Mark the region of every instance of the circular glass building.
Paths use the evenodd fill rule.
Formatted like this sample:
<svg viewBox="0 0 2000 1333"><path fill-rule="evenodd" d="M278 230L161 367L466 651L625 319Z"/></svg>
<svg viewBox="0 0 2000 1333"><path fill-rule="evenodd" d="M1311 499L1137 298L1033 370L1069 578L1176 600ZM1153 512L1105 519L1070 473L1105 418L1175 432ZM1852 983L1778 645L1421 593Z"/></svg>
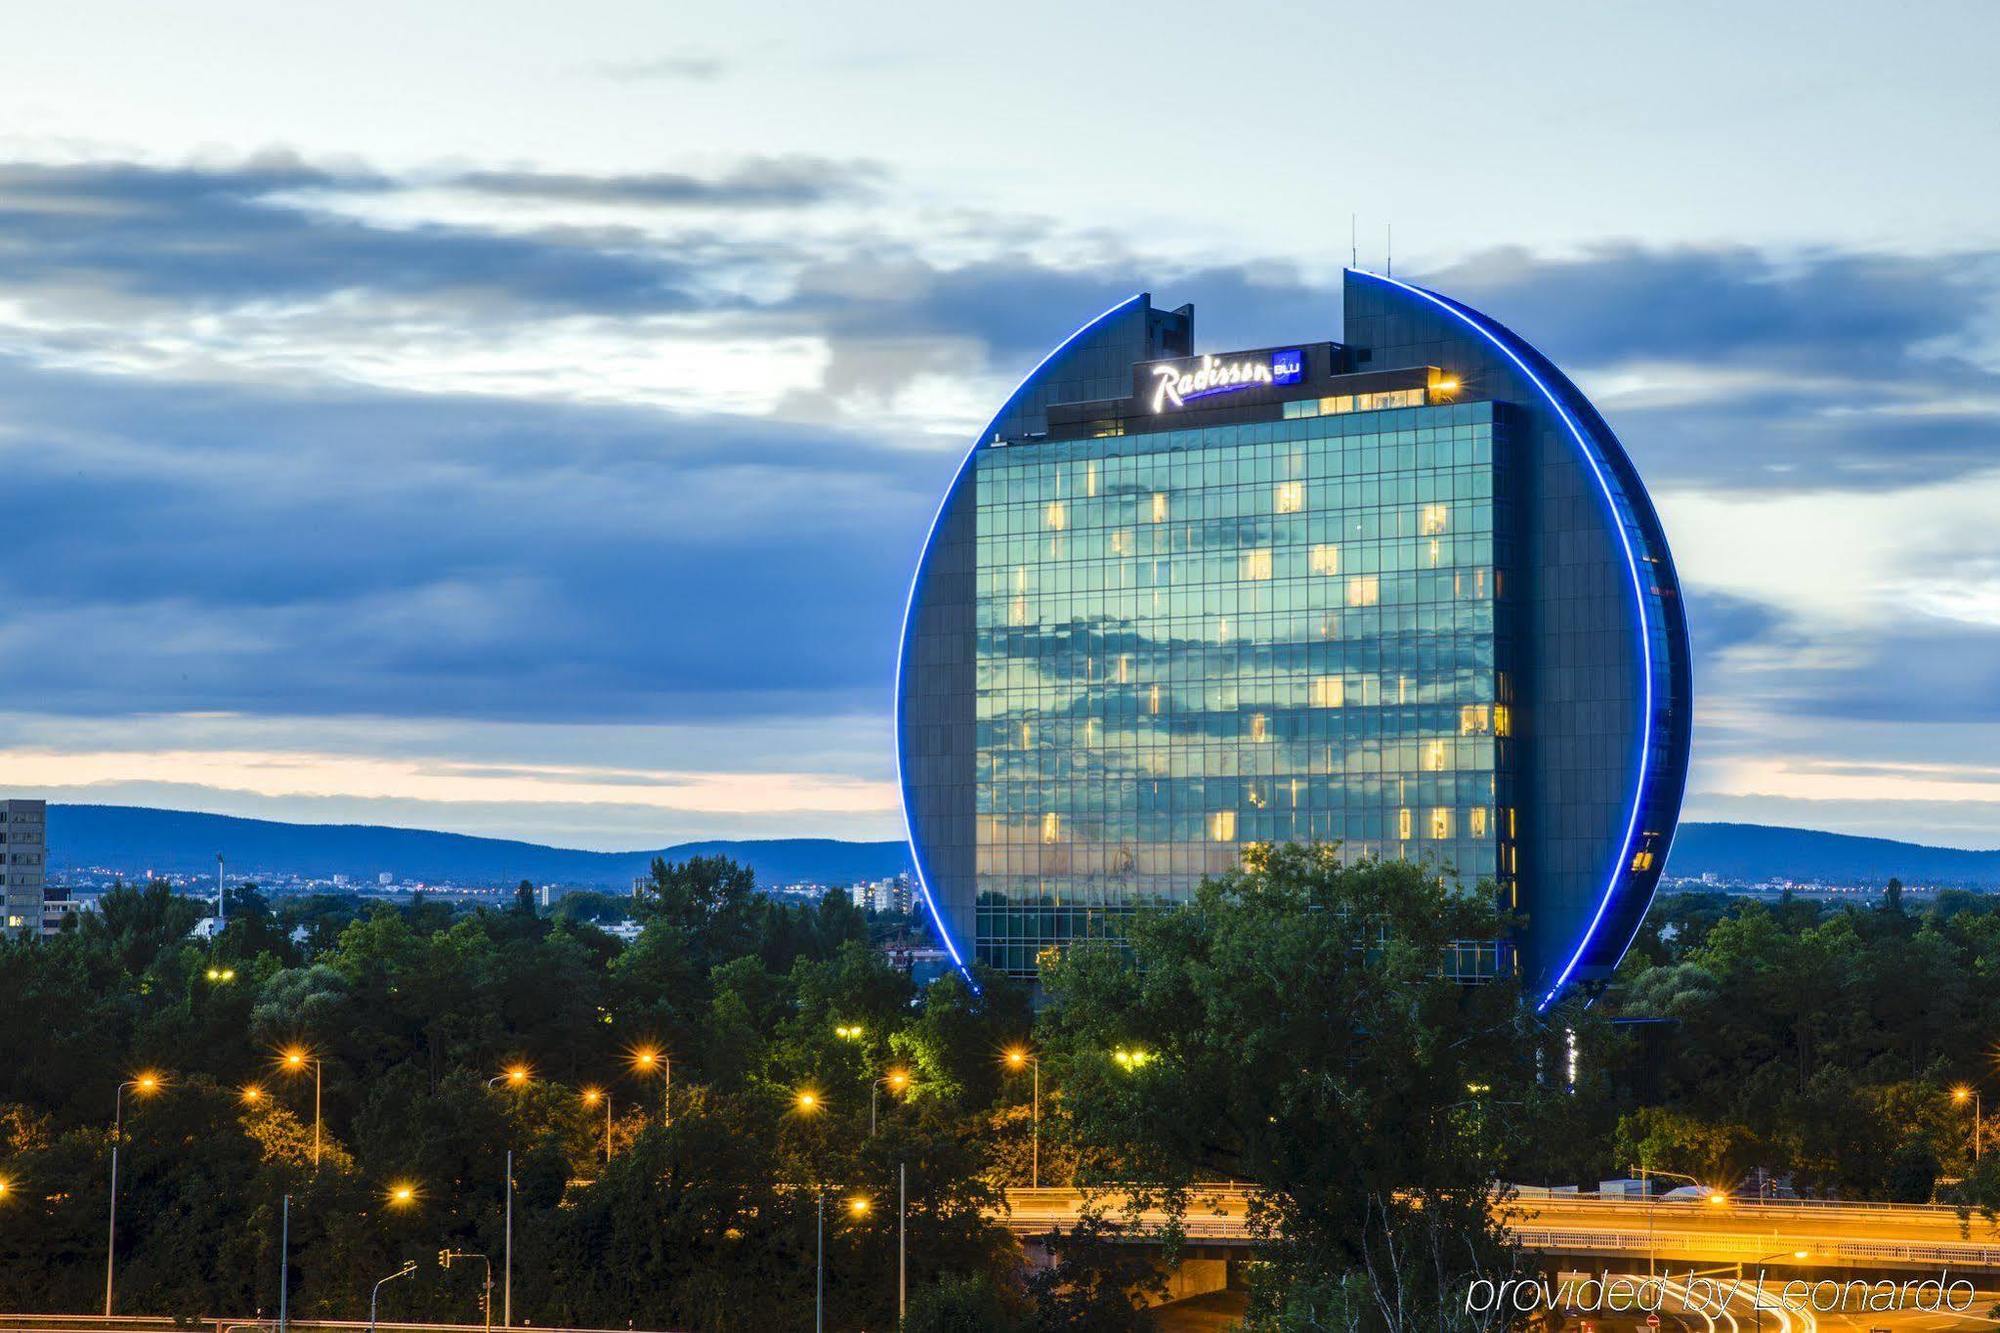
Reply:
<svg viewBox="0 0 2000 1333"><path fill-rule="evenodd" d="M1691 714L1689 654L1679 587L1658 518L1626 454L1600 415L1560 371L1510 330L1448 298L1384 276L1348 271L1342 339L1195 355L1192 307L1161 311L1142 293L1095 318L1054 349L1014 392L959 467L928 534L912 585L897 668L898 761L909 837L924 899L951 958L1032 978L1044 951L1078 938L1113 937L1134 905L1181 899L1255 843L1337 842L1346 856L1423 861L1468 884L1489 881L1524 923L1510 944L1465 947L1446 964L1468 980L1516 972L1539 1003L1606 978L1632 940L1666 859L1684 790Z"/></svg>

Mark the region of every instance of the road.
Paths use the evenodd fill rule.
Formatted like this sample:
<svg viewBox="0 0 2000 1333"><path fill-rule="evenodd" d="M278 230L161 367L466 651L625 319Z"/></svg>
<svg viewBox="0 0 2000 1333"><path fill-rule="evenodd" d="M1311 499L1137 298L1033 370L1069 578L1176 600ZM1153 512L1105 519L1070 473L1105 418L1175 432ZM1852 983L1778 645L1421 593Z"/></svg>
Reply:
<svg viewBox="0 0 2000 1333"><path fill-rule="evenodd" d="M1981 1279L2000 1273L2000 1230L1976 1217L1966 1225L1953 1209L1928 1206L1736 1201L1718 1207L1703 1201L1642 1201L1584 1195L1520 1197L1507 1204L1503 1216L1523 1245L1537 1252L1588 1259L1652 1260L1656 1263L1766 1266L1788 1272L1841 1268L1921 1274L1947 1269ZM1231 1247L1255 1242L1246 1221L1250 1195L1244 1187L1220 1186L1198 1189L1183 1226L1191 1242ZM1078 1191L1064 1189L1008 1190L1008 1227L1024 1237L1073 1225L1084 1202ZM1166 1219L1157 1212L1141 1215L1141 1225L1157 1226ZM1108 1213L1116 1218L1123 1201L1112 1196Z"/></svg>

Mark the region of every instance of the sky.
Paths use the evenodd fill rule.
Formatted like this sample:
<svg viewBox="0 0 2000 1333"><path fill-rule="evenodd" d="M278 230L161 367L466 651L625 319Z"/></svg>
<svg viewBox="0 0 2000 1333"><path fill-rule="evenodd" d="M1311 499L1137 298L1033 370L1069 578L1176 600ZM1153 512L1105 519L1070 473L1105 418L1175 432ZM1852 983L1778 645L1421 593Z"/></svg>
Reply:
<svg viewBox="0 0 2000 1333"><path fill-rule="evenodd" d="M956 460L1017 379L1076 324L1137 289L1195 307L1202 350L1338 336L1339 270L1353 258L1435 287L1493 315L1553 356L1603 409L1655 494L1687 590L1696 651L1697 743L1685 817L1781 823L1959 846L2000 847L2000 105L2000 7L1641 4L1357 6L768 4L726 11L677 3L251 4L8 6L0 29L0 790L284 819L392 823L618 850L710 837L899 837L890 716L895 639L911 567Z"/></svg>

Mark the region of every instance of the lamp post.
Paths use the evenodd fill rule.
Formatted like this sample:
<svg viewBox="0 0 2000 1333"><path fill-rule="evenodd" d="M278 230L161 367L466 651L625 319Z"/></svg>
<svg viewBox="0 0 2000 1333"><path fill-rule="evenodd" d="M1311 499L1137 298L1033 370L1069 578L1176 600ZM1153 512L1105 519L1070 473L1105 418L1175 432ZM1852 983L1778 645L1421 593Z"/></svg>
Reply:
<svg viewBox="0 0 2000 1333"><path fill-rule="evenodd" d="M1969 1100L1973 1110L1973 1141L1975 1162L1980 1161L1982 1154L1982 1132L1981 1095L1978 1090L1965 1085L1960 1085L1952 1089L1951 1096L1954 1103L1963 1104Z"/></svg>
<svg viewBox="0 0 2000 1333"><path fill-rule="evenodd" d="M815 1333L824 1333L825 1247L824 1236L826 1191L822 1186L817 1195L815 1315ZM867 1217L872 1210L872 1203L866 1196L856 1195L846 1201L849 1214L856 1219Z"/></svg>
<svg viewBox="0 0 2000 1333"><path fill-rule="evenodd" d="M1647 1205L1649 1276L1653 1273L1655 1264L1654 1241L1656 1202L1649 1185L1649 1176L1661 1176L1685 1180L1691 1184L1709 1191L1705 1198L1710 1205L1722 1206L1728 1202L1728 1193L1714 1187L1706 1186L1695 1176L1664 1169L1650 1168L1642 1165L1628 1168L1638 1174L1645 1189Z"/></svg>
<svg viewBox="0 0 2000 1333"><path fill-rule="evenodd" d="M605 1118L604 1131L604 1146L605 1160L608 1166L612 1156L612 1137L613 1123L612 1098L608 1091L592 1087L586 1087L581 1092L582 1103L587 1107L594 1107L601 1101L604 1107Z"/></svg>
<svg viewBox="0 0 2000 1333"><path fill-rule="evenodd" d="M1032 1071L1031 1130L1031 1188L1039 1188L1039 1055L1017 1046L1006 1053L1006 1061L1009 1067L1017 1070L1025 1066Z"/></svg>
<svg viewBox="0 0 2000 1333"><path fill-rule="evenodd" d="M104 1314L109 1318L113 1313L115 1269L115 1245L120 1147L122 1139L122 1099L124 1091L129 1087L141 1096L149 1096L158 1091L162 1084L160 1076L149 1071L118 1084L114 1098L114 1126L110 1170L110 1194L107 1239Z"/></svg>
<svg viewBox="0 0 2000 1333"><path fill-rule="evenodd" d="M307 1064L311 1066L314 1083L314 1128L313 1163L316 1171L320 1165L322 1136L322 1062L317 1054L295 1045L281 1052L281 1064L289 1073L302 1074Z"/></svg>
<svg viewBox="0 0 2000 1333"><path fill-rule="evenodd" d="M907 1222L907 1165L899 1162L898 1175L899 1214L898 1221L898 1318L900 1327L906 1321L907 1271L906 1262Z"/></svg>
<svg viewBox="0 0 2000 1333"><path fill-rule="evenodd" d="M907 1090L911 1078L906 1070L894 1069L871 1083L870 1112L870 1128L869 1133L871 1138L877 1133L877 1104L879 1091L886 1086L892 1093L899 1094Z"/></svg>
<svg viewBox="0 0 2000 1333"><path fill-rule="evenodd" d="M503 1277L503 1326L511 1327L512 1219L514 1188L512 1169L513 1151L509 1149L506 1155L504 1262Z"/></svg>
<svg viewBox="0 0 2000 1333"><path fill-rule="evenodd" d="M415 1261L405 1261L404 1265L396 1271L377 1281L371 1291L369 1323L369 1333L375 1333L377 1322L377 1305L380 1288L388 1282L413 1275L416 1269Z"/></svg>
<svg viewBox="0 0 2000 1333"><path fill-rule="evenodd" d="M448 1271L454 1259L479 1259L484 1265L483 1302L484 1326L488 1333L491 1329L493 1275L490 1257L483 1253L458 1251L447 1248L439 1252L440 1267Z"/></svg>
<svg viewBox="0 0 2000 1333"><path fill-rule="evenodd" d="M633 1071L643 1077L649 1076L656 1070L660 1071L663 1077L661 1106L663 1127L671 1127L671 1056L657 1048L649 1046L642 1046L630 1052Z"/></svg>
<svg viewBox="0 0 2000 1333"><path fill-rule="evenodd" d="M281 1229L281 1266L280 1303L278 1327L279 1333L287 1333L288 1323L289 1247L289 1210L290 1196L287 1192L282 1198Z"/></svg>

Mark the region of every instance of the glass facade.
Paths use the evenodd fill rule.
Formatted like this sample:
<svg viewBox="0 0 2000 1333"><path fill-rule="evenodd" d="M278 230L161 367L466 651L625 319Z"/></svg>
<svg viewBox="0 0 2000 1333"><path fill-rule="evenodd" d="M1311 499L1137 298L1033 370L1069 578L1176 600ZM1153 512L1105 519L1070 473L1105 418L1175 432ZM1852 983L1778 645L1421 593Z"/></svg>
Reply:
<svg viewBox="0 0 2000 1333"><path fill-rule="evenodd" d="M1684 788L1692 707L1685 619L1663 530L1630 461L1597 411L1550 362L1502 326L1445 298L1378 275L1347 274L1343 340L1193 357L1193 309L1157 310L1143 293L1103 314L1058 346L1007 401L953 478L918 562L898 660L898 765L914 860L938 933L955 961L1033 977L1047 951L1077 939L1115 937L1135 905L1186 899L1203 879L1235 867L1248 844L1337 843L1345 858L1410 858L1468 886L1487 883L1523 923L1508 945L1457 949L1445 969L1470 979L1515 971L1539 1002L1607 977L1630 942L1664 866Z"/></svg>
<svg viewBox="0 0 2000 1333"><path fill-rule="evenodd" d="M1043 948L1115 932L1118 913L1141 901L1186 898L1204 877L1234 868L1245 843L1340 842L1351 856L1426 860L1469 883L1510 878L1512 805L1507 572L1515 559L1505 478L1509 444L1501 405L1474 403L1363 411L1310 399L1286 404L1288 419L981 449L974 462L977 563L976 958L1012 974L1031 975ZM1395 401L1422 402L1423 390L1404 390Z"/></svg>

